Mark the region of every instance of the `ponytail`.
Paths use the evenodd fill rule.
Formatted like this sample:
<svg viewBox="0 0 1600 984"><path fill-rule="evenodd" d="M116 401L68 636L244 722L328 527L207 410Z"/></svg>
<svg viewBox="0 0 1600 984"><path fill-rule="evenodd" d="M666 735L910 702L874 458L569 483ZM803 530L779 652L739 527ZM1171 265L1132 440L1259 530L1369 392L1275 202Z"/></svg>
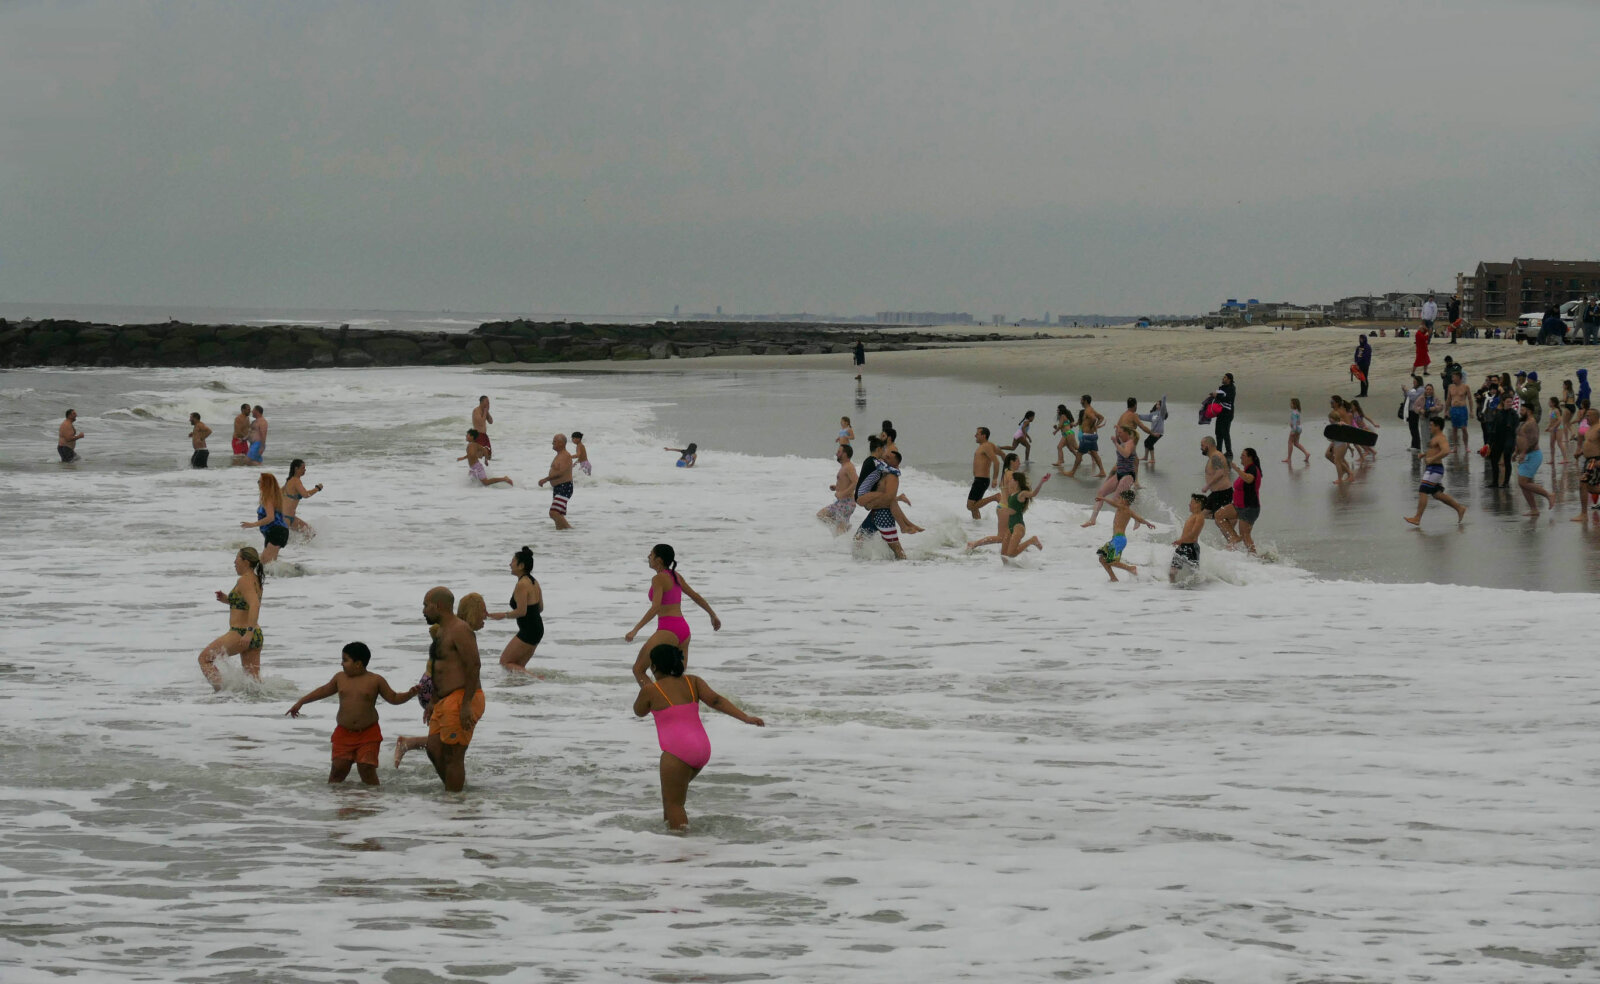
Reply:
<svg viewBox="0 0 1600 984"><path fill-rule="evenodd" d="M664 567L671 576L675 586L680 583L676 570L675 549L671 546L663 542L652 547L652 554L662 561Z"/></svg>
<svg viewBox="0 0 1600 984"><path fill-rule="evenodd" d="M264 587L264 569L258 553L255 548L249 547L240 548L238 556L245 560L256 577L258 585L258 591Z"/></svg>

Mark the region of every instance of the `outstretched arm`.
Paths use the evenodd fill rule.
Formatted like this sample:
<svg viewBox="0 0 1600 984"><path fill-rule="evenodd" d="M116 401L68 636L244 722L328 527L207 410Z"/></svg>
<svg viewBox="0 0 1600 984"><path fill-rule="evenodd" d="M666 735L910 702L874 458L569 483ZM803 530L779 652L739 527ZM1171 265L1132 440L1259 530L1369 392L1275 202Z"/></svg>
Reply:
<svg viewBox="0 0 1600 984"><path fill-rule="evenodd" d="M301 698L286 712L287 716L298 718L300 710L304 704L321 700L331 696L337 693L337 675L326 684L312 691Z"/></svg>
<svg viewBox="0 0 1600 984"><path fill-rule="evenodd" d="M701 677L691 675L690 679L696 684L696 693L701 702L721 712L748 724L764 728L764 721L760 718L748 714L727 698L715 692Z"/></svg>

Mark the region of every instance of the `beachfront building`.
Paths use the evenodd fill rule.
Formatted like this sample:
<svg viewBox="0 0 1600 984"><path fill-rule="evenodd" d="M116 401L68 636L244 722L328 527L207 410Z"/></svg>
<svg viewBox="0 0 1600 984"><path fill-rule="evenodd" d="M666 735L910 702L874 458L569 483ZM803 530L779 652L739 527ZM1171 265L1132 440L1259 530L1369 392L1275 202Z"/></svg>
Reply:
<svg viewBox="0 0 1600 984"><path fill-rule="evenodd" d="M1462 293L1463 316L1488 321L1511 321L1526 311L1541 311L1548 306L1600 294L1600 261L1584 260L1545 260L1516 258L1509 262L1480 262L1472 275L1458 274L1457 284Z"/></svg>
<svg viewBox="0 0 1600 984"><path fill-rule="evenodd" d="M877 323L890 324L940 325L949 324L974 324L973 316L966 312L877 311L874 319Z"/></svg>

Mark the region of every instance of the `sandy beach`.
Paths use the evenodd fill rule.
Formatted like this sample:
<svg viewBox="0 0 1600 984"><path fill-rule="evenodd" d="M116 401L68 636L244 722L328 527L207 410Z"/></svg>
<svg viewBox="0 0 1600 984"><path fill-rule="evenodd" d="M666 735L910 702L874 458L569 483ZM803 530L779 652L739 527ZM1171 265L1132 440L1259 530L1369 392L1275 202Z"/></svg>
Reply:
<svg viewBox="0 0 1600 984"><path fill-rule="evenodd" d="M1031 338L1035 329L996 329L1030 337L973 346L894 352L868 352L867 373L910 377L949 377L1027 392L1093 393L1103 402L1134 394L1144 399L1165 391L1175 400L1194 402L1226 372L1233 372L1239 385L1241 414L1286 411L1288 397L1298 396L1308 411L1323 405L1329 394L1352 396L1359 390L1347 373L1361 328L1319 325L1298 330L1250 326L1207 330L1198 327L1153 328L1056 329L1073 337ZM1487 372L1538 371L1545 395L1559 395L1561 379L1575 379L1575 370L1600 360L1587 346L1533 347L1505 339L1462 339L1455 345L1436 339L1431 348L1434 382L1447 353L1463 364L1475 389ZM848 355L812 356L733 356L693 359L496 366L496 370L636 372L690 372L788 369L853 372ZM1368 335L1374 351L1371 394L1395 397L1410 371L1414 354L1414 339ZM971 332L971 326L950 326L946 330Z"/></svg>

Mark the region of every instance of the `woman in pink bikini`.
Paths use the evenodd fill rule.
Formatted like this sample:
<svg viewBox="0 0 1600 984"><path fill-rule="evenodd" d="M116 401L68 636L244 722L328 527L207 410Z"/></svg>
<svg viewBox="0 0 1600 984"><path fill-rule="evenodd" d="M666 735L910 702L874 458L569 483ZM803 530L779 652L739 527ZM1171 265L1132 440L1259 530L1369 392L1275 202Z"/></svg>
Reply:
<svg viewBox="0 0 1600 984"><path fill-rule="evenodd" d="M710 743L699 713L700 702L748 724L764 728L764 720L746 713L730 700L716 693L699 677L685 674L685 655L679 647L670 643L656 646L648 653L655 680L644 683L632 707L638 718L650 713L654 716L660 749L660 778L664 817L671 830L684 830L689 825L685 804L689 784L710 760Z"/></svg>
<svg viewBox="0 0 1600 984"><path fill-rule="evenodd" d="M647 557L647 562L654 573L648 593L652 605L633 629L626 634L625 640L630 642L652 617L657 618L656 630L650 635L640 650L633 668L633 675L642 687L647 683L646 669L650 666L650 652L659 645L669 644L680 648L686 656L691 635L689 625L682 615L681 601L684 594L709 614L713 631L720 630L720 620L709 604L682 580L676 570L675 551L669 544L657 544Z"/></svg>

